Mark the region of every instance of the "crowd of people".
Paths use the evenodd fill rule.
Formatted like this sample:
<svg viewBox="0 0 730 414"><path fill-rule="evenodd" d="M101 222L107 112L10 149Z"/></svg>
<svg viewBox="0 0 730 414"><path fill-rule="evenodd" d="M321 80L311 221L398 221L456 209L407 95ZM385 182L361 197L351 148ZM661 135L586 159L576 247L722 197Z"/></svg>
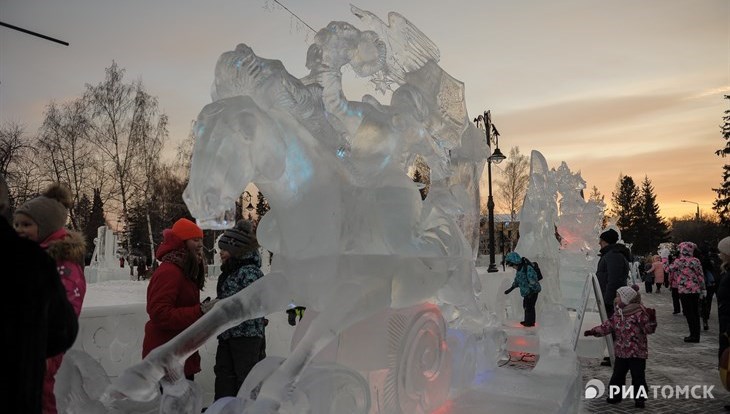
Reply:
<svg viewBox="0 0 730 414"><path fill-rule="evenodd" d="M23 269L23 277L7 279L13 297L3 302L7 314L19 315L3 323L4 338L18 338L8 342L3 365L10 368L7 384L2 390L2 400L17 412L55 414L57 410L54 392L55 378L62 363L64 354L75 342L79 329L79 318L86 290L84 271L86 252L84 237L79 233L66 228L72 201L70 189L58 184L50 185L42 194L23 203L10 214L9 190L4 179L0 174L0 232L3 260L12 269ZM150 320L144 326L142 357L174 337L200 318L220 300L235 294L263 276L255 232L250 222L240 221L234 228L225 231L219 241L222 273L218 279L216 298L200 298L206 279L202 229L189 219L181 218L163 232L163 240L156 252L157 265L147 288L147 312ZM265 357L265 317L246 321L219 334L215 368L215 398L235 396L243 381L255 364ZM196 352L186 359L181 374L191 382L200 370L200 355Z"/></svg>
<svg viewBox="0 0 730 414"><path fill-rule="evenodd" d="M719 241L716 248L706 242L701 250L694 242L686 241L679 243L675 249L666 249L643 260L643 267L639 265L640 277L644 283L646 294L661 294L661 287L670 288L674 314L684 313L689 333L683 340L688 343L700 343L702 330L708 331L713 297L717 295L717 316L719 325L718 354L718 365L730 344L730 280L727 276L730 262L730 236ZM648 356L648 346L647 335L655 332L657 327L655 311L642 305L639 285L627 286L634 259L629 249L622 243L618 243L619 233L610 228L599 236L600 257L596 273L602 291L607 317L601 325L586 331L585 336L599 336L612 335L615 357L613 364L607 357L600 365L613 366L613 374L608 385L624 385L626 374L631 372L636 408L644 408L647 386L645 378L646 360ZM613 404L621 401L621 395L608 397L607 402Z"/></svg>
<svg viewBox="0 0 730 414"><path fill-rule="evenodd" d="M55 376L63 360L64 352L72 346L78 333L78 320L86 291L84 274L85 244L82 235L66 228L71 201L70 191L59 184L50 185L42 194L23 203L9 216L8 187L0 175L0 234L5 262L24 270L24 277L7 280L18 299L4 302L7 312L21 316L3 324L6 337L18 337L4 358L14 380L3 391L3 400L25 413L57 413L54 391ZM202 229L189 219L181 218L163 232L163 241L157 249L155 266L147 290L147 312L150 320L144 326L142 357L173 338L203 316L219 301L234 295L263 276L255 231L250 222L242 221L223 233L218 242L222 265L216 288L217 298L200 299L206 280ZM693 242L680 242L676 249L647 257L639 267L646 294L662 294L662 287L671 291L674 314L684 313L689 333L684 342L700 343L702 329L708 331L713 299L717 295L717 317L719 325L718 362L730 348L730 237L725 237L715 247L708 244L701 249ZM584 332L586 336L614 336L614 362L606 358L601 365L614 366L609 385L624 385L627 373L631 372L633 388L647 390L645 374L648 351L647 335L658 329L654 310L643 306L638 285L627 286L634 259L616 230L608 229L599 236L600 251L596 274L602 293L606 316L604 323ZM215 365L215 399L234 396L253 367L266 356L265 317L245 321L218 335ZM535 307L539 293L541 274L537 265L514 251L505 256L505 263L516 271L514 281L505 295L518 288L523 299L524 320L519 323L526 327L536 326ZM191 382L200 370L200 356L196 351L185 360L181 374ZM645 394L635 392L635 406L645 407ZM609 396L607 403L619 403L622 397Z"/></svg>

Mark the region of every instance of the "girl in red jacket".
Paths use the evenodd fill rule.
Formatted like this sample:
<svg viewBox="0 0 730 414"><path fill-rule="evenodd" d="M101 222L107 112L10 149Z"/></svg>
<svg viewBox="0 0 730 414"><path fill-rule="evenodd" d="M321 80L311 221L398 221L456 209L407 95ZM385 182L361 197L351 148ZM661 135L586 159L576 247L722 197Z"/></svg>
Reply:
<svg viewBox="0 0 730 414"><path fill-rule="evenodd" d="M77 317L80 313L86 290L86 283L83 270L85 253L85 243L84 238L80 233L67 230L65 226L72 203L72 196L69 189L58 184L53 184L40 196L26 202L15 211L13 222L14 227L19 236L38 242L43 249L55 260L58 273L65 288L67 297L72 306ZM62 363L63 354L59 354L46 360L46 369L43 390L43 413L57 413L54 392L55 376Z"/></svg>
<svg viewBox="0 0 730 414"><path fill-rule="evenodd" d="M181 218L169 229L163 230L163 241L157 250L156 257L161 263L152 276L147 291L147 311L149 319L145 326L142 354L143 358L154 349L167 342L192 324L211 308L214 300L201 305L200 292L204 286L205 278L202 248L203 231L189 219ZM196 352L185 361L184 374L188 380L193 380L195 374L200 372L200 354Z"/></svg>

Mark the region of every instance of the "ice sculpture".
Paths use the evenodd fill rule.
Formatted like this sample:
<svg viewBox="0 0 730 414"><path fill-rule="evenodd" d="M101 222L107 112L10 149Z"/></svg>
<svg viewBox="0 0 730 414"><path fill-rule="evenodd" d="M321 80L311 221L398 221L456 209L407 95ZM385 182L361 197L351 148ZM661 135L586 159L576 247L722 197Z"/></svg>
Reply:
<svg viewBox="0 0 730 414"><path fill-rule="evenodd" d="M562 303L559 281L559 244L555 236L557 219L557 187L543 155L538 151L532 150L531 157L530 179L520 216L520 238L515 250L521 255L538 262L542 271L544 278L541 282L542 288L538 301L538 310L544 302L558 304Z"/></svg>
<svg viewBox="0 0 730 414"><path fill-rule="evenodd" d="M194 128L196 139L185 202L203 228L228 228L235 199L250 181L269 199L271 207L256 230L260 244L275 254L270 273L235 296L222 301L196 323L118 377L105 395L107 405L120 398L144 401L156 398L160 379L184 388L181 363L208 339L244 320L286 309L291 302L308 308L314 316L288 358L282 361L262 361L252 375L261 382L243 386L236 400L219 403L213 412L369 412L374 381L382 385L389 412L430 412L445 401L451 381L451 358L446 339L446 324L463 330L466 339L458 342L463 353L457 369L468 373L467 362L475 360L476 334L487 323L474 298L478 285L474 264L479 198L477 181L488 149L466 112L463 85L438 67L439 50L413 24L395 12L389 15L389 25L370 13L353 7L353 12L369 30L362 31L345 22L333 22L318 32L308 51L306 65L311 72L301 80L290 75L279 61L261 58L243 43L219 57L212 92L213 102L202 109ZM354 356L359 371L337 365L312 365L313 358L333 340L348 338L348 327L374 323L388 334L368 337L367 347L389 349L388 358L380 361ZM396 86L388 106L367 95L360 101L349 101L342 90L342 68L347 65L359 76L372 76L378 90ZM430 164L432 186L428 198L422 202L417 186L405 173L417 154ZM338 384L326 378L349 378L350 397L335 392L324 405L316 399ZM308 392L303 381L309 371L323 386ZM422 308L430 300L448 309L445 320L437 307ZM457 387L470 383L470 378L460 378ZM353 398L364 403L342 405Z"/></svg>
<svg viewBox="0 0 730 414"><path fill-rule="evenodd" d="M599 235L601 231L604 206L602 202L591 200L586 201L583 194L586 184L579 172L573 173L565 162L561 162L561 166L551 172L554 178L561 197L559 204L560 215L557 225L557 230L561 238L560 263L560 285L564 305L569 308L576 309L579 305L585 280L589 273L595 272L597 263L596 248Z"/></svg>
<svg viewBox="0 0 730 414"><path fill-rule="evenodd" d="M84 274L88 283L92 283L110 280L125 280L130 278L129 268L120 268L119 259L117 255L118 245L118 240L112 229L105 226L100 226L97 230L97 236L94 240L94 249L90 265L85 267Z"/></svg>

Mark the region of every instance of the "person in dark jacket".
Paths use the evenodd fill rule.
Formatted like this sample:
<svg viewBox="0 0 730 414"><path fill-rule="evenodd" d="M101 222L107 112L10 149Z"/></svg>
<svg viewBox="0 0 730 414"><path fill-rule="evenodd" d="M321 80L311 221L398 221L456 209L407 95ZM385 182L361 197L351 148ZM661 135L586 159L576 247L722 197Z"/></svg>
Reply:
<svg viewBox="0 0 730 414"><path fill-rule="evenodd" d="M221 333L218 338L215 367L215 399L230 396L236 396L244 380L251 370L265 355L265 322L263 317L244 321L244 322ZM218 279L217 288L218 299L223 299L234 295L262 277L261 259L257 249L258 245L255 234L250 222L241 220L231 229L225 231L218 242L222 264L221 268L222 272Z"/></svg>
<svg viewBox="0 0 730 414"><path fill-rule="evenodd" d="M36 242L20 237L8 222L8 187L0 174L0 229L1 261L10 269L22 269L21 277L4 277L5 286L12 294L3 301L4 315L13 315L5 318L2 326L4 338L13 338L5 343L2 363L4 375L9 379L1 388L0 397L5 407L11 407L12 412L37 414L42 412L42 400L47 359L63 353L73 345L78 332L78 321L72 305L69 301L54 261Z"/></svg>
<svg viewBox="0 0 730 414"><path fill-rule="evenodd" d="M169 341L196 321L215 304L215 300L200 304L200 292L204 286L205 279L202 245L203 231L189 219L181 218L169 229L163 230L163 243L157 248L156 257L162 262L152 276L147 291L147 312L150 319L146 324L141 357L147 356L152 350ZM197 351L186 359L184 366L184 375L189 380L193 380L196 373L200 372L200 356Z"/></svg>
<svg viewBox="0 0 730 414"><path fill-rule="evenodd" d="M608 319L614 314L614 302L618 288L625 286L629 272L630 253L627 247L622 244L618 244L619 235L614 229L608 229L600 235L599 244L601 248L599 253L600 257L597 267L596 275L602 292L605 307Z"/></svg>
<svg viewBox="0 0 730 414"><path fill-rule="evenodd" d="M718 358L722 355L723 351L730 346L728 335L730 335L730 277L728 277L730 269L730 236L724 238L718 243L719 257L721 261L719 282L716 293L718 306L719 342Z"/></svg>
<svg viewBox="0 0 730 414"><path fill-rule="evenodd" d="M516 270L515 278L510 288L503 293L508 294L516 288L520 288L520 293L523 298L524 320L519 323L526 327L531 327L535 325L536 319L536 313L535 308L539 293L542 289L538 279L537 273L529 261L521 257L517 252L509 252L505 258L505 263Z"/></svg>
<svg viewBox="0 0 730 414"><path fill-rule="evenodd" d="M719 345L718 350L718 366L720 363L723 352L730 346L730 277L728 277L730 270L730 236L721 239L718 245L718 255L721 262L719 269L716 294L718 305ZM730 405L724 405L725 411L730 411Z"/></svg>

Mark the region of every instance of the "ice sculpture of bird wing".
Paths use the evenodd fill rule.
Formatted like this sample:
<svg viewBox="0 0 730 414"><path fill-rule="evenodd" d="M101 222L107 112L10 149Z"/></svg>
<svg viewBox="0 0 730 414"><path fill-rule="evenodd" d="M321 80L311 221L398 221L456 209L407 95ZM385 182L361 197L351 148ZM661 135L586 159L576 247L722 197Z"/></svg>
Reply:
<svg viewBox="0 0 730 414"><path fill-rule="evenodd" d="M384 77L381 81L394 82L400 85L405 84L405 74L423 67L430 59L437 63L440 58L440 53L438 48L429 38L407 19L398 13L392 11L388 15L388 25L372 13L351 5L351 12L359 18L364 25L366 30L370 30L376 33L387 47L386 65Z"/></svg>

